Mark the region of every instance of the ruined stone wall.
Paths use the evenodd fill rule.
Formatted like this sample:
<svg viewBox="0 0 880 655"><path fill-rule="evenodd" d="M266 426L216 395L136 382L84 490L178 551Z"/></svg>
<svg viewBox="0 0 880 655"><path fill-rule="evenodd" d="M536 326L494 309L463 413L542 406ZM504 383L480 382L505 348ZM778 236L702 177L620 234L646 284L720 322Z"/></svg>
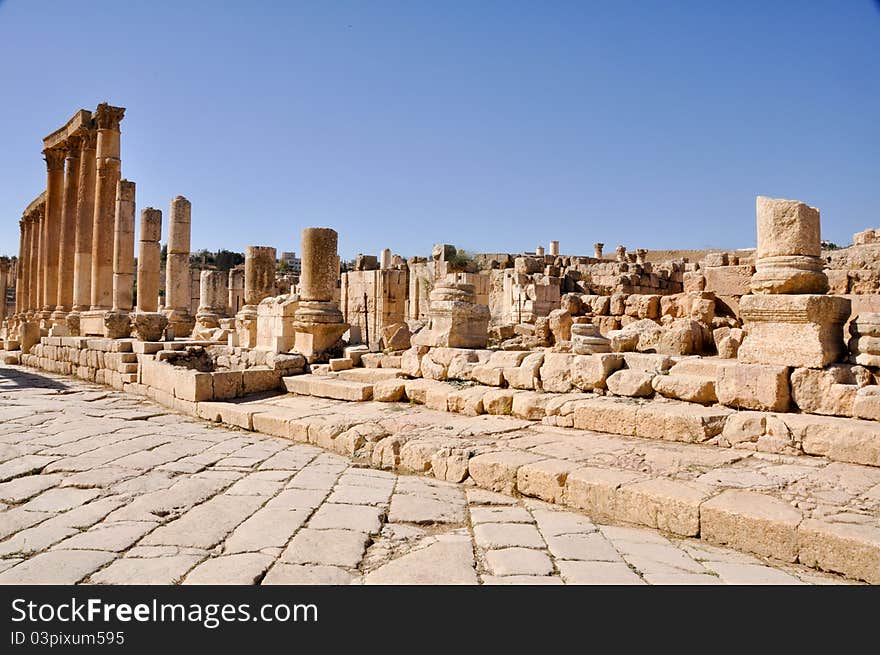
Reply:
<svg viewBox="0 0 880 655"><path fill-rule="evenodd" d="M359 332L363 341L369 336L368 346L374 350L379 348L383 328L396 323L404 323L406 316L406 303L409 286L408 273L404 270L384 269L386 270L373 270L353 271L342 274L340 307L345 321ZM366 317L364 311L366 298Z"/></svg>

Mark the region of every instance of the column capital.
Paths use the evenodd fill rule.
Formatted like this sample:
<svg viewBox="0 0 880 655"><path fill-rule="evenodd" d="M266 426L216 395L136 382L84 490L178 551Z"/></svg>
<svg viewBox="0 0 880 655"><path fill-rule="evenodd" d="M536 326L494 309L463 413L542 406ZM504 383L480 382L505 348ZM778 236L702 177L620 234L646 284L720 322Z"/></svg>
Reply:
<svg viewBox="0 0 880 655"><path fill-rule="evenodd" d="M94 115L98 128L102 130L111 130L118 131L120 123L124 116L125 108L110 106L107 102L99 104Z"/></svg>
<svg viewBox="0 0 880 655"><path fill-rule="evenodd" d="M97 146L97 130L93 127L91 128L83 130L76 135L80 137L81 151L91 150L95 150Z"/></svg>
<svg viewBox="0 0 880 655"><path fill-rule="evenodd" d="M75 134L68 137L66 141L67 154L65 155L69 159L79 159L83 137L79 134Z"/></svg>
<svg viewBox="0 0 880 655"><path fill-rule="evenodd" d="M54 148L43 150L48 171L59 170L63 170L65 157L66 157L66 148L62 147Z"/></svg>

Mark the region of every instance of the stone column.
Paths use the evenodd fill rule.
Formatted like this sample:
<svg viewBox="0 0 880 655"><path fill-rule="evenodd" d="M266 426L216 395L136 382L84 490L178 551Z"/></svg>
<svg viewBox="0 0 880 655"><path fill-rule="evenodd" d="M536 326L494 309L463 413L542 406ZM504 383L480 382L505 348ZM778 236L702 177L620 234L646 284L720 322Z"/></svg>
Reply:
<svg viewBox="0 0 880 655"><path fill-rule="evenodd" d="M146 208L141 212L137 275L137 306L138 312L154 313L158 311L158 297L160 282L160 271L161 249L160 244L162 215L160 210L152 208Z"/></svg>
<svg viewBox="0 0 880 655"><path fill-rule="evenodd" d="M604 243L598 242L594 244L594 257L598 259L603 259L603 253Z"/></svg>
<svg viewBox="0 0 880 655"><path fill-rule="evenodd" d="M147 208L141 211L137 271L137 311L131 315L132 335L142 341L160 341L169 321L164 314L158 311L158 298L161 270L161 250L160 246L162 215L159 209Z"/></svg>
<svg viewBox="0 0 880 655"><path fill-rule="evenodd" d="M74 251L73 291L73 313L77 314L89 310L91 303L91 287L93 230L96 184L96 149L97 133L94 129L84 132L81 139L80 168L78 183L76 217L76 230Z"/></svg>
<svg viewBox="0 0 880 655"><path fill-rule="evenodd" d="M646 261L645 259L647 255L648 251L647 249L636 249L636 263L640 265L644 265Z"/></svg>
<svg viewBox="0 0 880 655"><path fill-rule="evenodd" d="M257 330L257 307L262 300L272 294L274 287L276 264L276 252L275 248L264 246L246 246L245 251L244 305L236 316L236 329L239 345L248 348L256 348Z"/></svg>
<svg viewBox="0 0 880 655"><path fill-rule="evenodd" d="M191 276L189 260L190 254L191 214L191 204L184 196L177 196L171 202L169 221L168 243L165 282L165 307L164 312L169 321L169 326L176 337L189 336L192 332L195 321L190 311L191 301Z"/></svg>
<svg viewBox="0 0 880 655"><path fill-rule="evenodd" d="M222 271L212 270L201 270L200 275L199 286L200 296L199 305L196 315L196 323L193 334L194 338L203 339L211 339L211 332L220 327L219 319L224 315L228 296L228 274Z"/></svg>
<svg viewBox="0 0 880 655"><path fill-rule="evenodd" d="M392 268L392 254L390 249L384 248L381 254L381 264L380 266L383 270Z"/></svg>
<svg viewBox="0 0 880 655"><path fill-rule="evenodd" d="M64 197L64 165L66 152L62 147L44 150L47 169L47 182L46 213L43 230L43 283L41 303L41 318L51 324L52 320L51 312L55 309L57 302L59 270L60 239Z"/></svg>
<svg viewBox="0 0 880 655"><path fill-rule="evenodd" d="M96 178L92 234L91 286L89 316L83 315L81 321L84 334L99 334L103 332L103 316L99 313L111 308L113 301L113 249L115 214L116 186L121 177L120 142L120 125L125 109L101 103L94 114L98 130L96 149Z"/></svg>
<svg viewBox="0 0 880 655"><path fill-rule="evenodd" d="M29 255L27 242L29 227L29 219L24 215L20 222L20 245L16 271L16 315L19 319L23 313L27 310L27 298L28 294L27 285L28 280L27 275L27 262Z"/></svg>
<svg viewBox="0 0 880 655"><path fill-rule="evenodd" d="M622 263L627 262L626 253L626 249L623 245L618 245L616 249L616 261Z"/></svg>
<svg viewBox="0 0 880 655"><path fill-rule="evenodd" d="M9 260L5 258L0 258L0 330L2 330L2 324L6 317L6 303L7 279L9 268Z"/></svg>
<svg viewBox="0 0 880 655"><path fill-rule="evenodd" d="M28 226L28 265L27 269L29 278L28 289L27 312L31 319L37 308L38 301L40 258L39 238L40 238L42 208L38 208L33 211L29 217Z"/></svg>
<svg viewBox="0 0 880 655"><path fill-rule="evenodd" d="M81 138L77 136L71 136L67 142L63 196L62 219L60 233L57 293L55 310L52 317L53 321L63 321L72 308L73 304L73 278L75 245L77 218L77 205L78 183L80 171Z"/></svg>
<svg viewBox="0 0 880 655"><path fill-rule="evenodd" d="M237 314L243 306L244 286L244 269L239 265L229 270L228 284L229 296L227 313L233 316Z"/></svg>
<svg viewBox="0 0 880 655"><path fill-rule="evenodd" d="M535 254L539 257L543 257L545 254L545 250L543 246L537 246L535 250Z"/></svg>
<svg viewBox="0 0 880 655"><path fill-rule="evenodd" d="M130 311L133 307L134 261L134 231L136 186L134 182L123 179L117 183L117 192L114 228L114 250L113 309L125 312Z"/></svg>
<svg viewBox="0 0 880 655"><path fill-rule="evenodd" d="M333 302L339 271L339 260L337 254L338 235L335 230L323 228L305 228L302 233L302 268L300 302L294 316L295 348L312 363L327 358L339 349L341 337L349 326L344 320L337 303Z"/></svg>
<svg viewBox="0 0 880 655"><path fill-rule="evenodd" d="M823 294L828 291L828 280L822 270L820 224L820 211L799 201L776 199L759 196L757 200L757 230L756 271L751 280L752 293L789 294L812 293Z"/></svg>
<svg viewBox="0 0 880 655"><path fill-rule="evenodd" d="M549 243L549 254L552 256L559 256L559 240L551 240Z"/></svg>
<svg viewBox="0 0 880 655"><path fill-rule="evenodd" d="M797 367L821 368L838 360L844 354L843 327L851 312L851 302L847 298L824 295L828 288L827 278L822 271L819 210L799 201L770 198L759 196L757 200L757 232L756 271L751 280L752 294L741 296L740 313L746 335L737 355L741 362Z"/></svg>

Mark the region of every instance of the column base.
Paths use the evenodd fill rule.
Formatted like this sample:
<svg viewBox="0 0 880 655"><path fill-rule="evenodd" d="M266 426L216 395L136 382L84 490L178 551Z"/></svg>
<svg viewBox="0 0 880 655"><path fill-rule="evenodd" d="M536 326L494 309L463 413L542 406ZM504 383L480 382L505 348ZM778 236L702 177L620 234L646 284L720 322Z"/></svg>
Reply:
<svg viewBox="0 0 880 655"><path fill-rule="evenodd" d="M165 309L163 312L168 320L168 328L173 334L175 338L183 337L188 338L192 334L195 324L195 319L187 309Z"/></svg>
<svg viewBox="0 0 880 655"><path fill-rule="evenodd" d="M756 271L750 281L750 288L754 294L824 294L830 289L827 277L823 271L823 261L818 257L810 256L792 255L790 256L775 256L758 259L755 265Z"/></svg>
<svg viewBox="0 0 880 655"><path fill-rule="evenodd" d="M73 311L67 315L66 320L67 328L69 336L80 336L80 326L81 314L77 311Z"/></svg>
<svg viewBox="0 0 880 655"><path fill-rule="evenodd" d="M336 304L331 302L321 302L305 301L300 303L294 315L293 329L295 333L294 350L306 357L309 364L327 360L342 349L341 337L349 329L349 325L342 320L342 314Z"/></svg>
<svg viewBox="0 0 880 655"><path fill-rule="evenodd" d="M843 339L843 326L852 311L850 299L834 296L805 294L791 295L766 295L744 295L740 301L740 312L746 336L737 354L740 362L811 368L820 368L840 360L846 350Z"/></svg>

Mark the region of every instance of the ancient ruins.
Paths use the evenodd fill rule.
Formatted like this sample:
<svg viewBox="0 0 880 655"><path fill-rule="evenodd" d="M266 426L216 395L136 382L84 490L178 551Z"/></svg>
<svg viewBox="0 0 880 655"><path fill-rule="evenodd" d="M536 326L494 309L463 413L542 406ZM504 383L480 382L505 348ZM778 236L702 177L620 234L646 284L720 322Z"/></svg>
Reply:
<svg viewBox="0 0 880 655"><path fill-rule="evenodd" d="M880 228L857 233L850 248L822 249L820 210L800 201L757 196L755 250L705 252L701 258L657 258L640 244L619 245L608 255L599 241L590 255L565 254L564 236L530 252L467 254L448 244L435 244L429 256L404 259L389 248L344 265L333 229L307 226L300 235L301 272L282 271L272 245L244 245L245 265L226 271L191 266L191 227L200 223L199 208L181 195L171 199L166 227L159 209L136 210L136 183L123 176L119 129L126 110L102 102L94 112L81 110L42 141L47 173L45 187L22 212L17 258L0 260L0 346L4 363L61 374L152 399L182 414L314 444L380 468L414 472L451 482L542 499L609 521L650 527L880 584ZM516 430L535 429L518 445L490 434L390 431L371 417L383 403L510 421ZM612 439L685 444L719 469L698 478L685 467L656 470L620 457ZM362 403L364 419L306 419L265 399L277 396ZM576 447L540 449L562 435ZM769 482L757 469L772 464L779 469ZM163 271L161 255L163 236L168 249Z"/></svg>

